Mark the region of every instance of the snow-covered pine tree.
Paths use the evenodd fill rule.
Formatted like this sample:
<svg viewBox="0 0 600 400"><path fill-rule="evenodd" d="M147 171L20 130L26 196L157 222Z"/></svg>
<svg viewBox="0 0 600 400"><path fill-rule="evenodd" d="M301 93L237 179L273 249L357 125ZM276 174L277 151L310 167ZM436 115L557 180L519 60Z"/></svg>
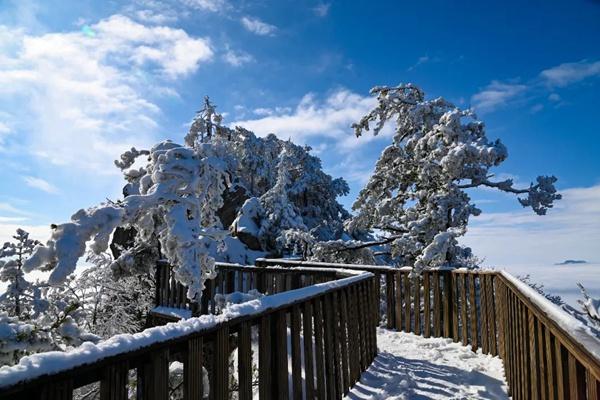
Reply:
<svg viewBox="0 0 600 400"><path fill-rule="evenodd" d="M285 227L278 228L276 232L272 232L274 225L271 217L254 207L243 208L244 201L253 198L259 198L264 210L277 208L277 204L268 204L272 201L279 201L280 197L272 195L276 189L282 195L280 182L284 173L287 180L284 190L287 200L297 216L301 218L302 230L308 230L315 240L326 240L339 239L343 232L343 221L349 217L349 213L337 202L337 197L348 194L349 189L347 183L341 178L334 179L329 175L323 172L321 162L318 158L310 154L311 148L278 139L275 135L270 134L263 138L257 136L252 132L240 127L231 128L221 125L222 117L216 113L216 107L206 100L203 109L197 113L189 133L186 137L186 143L191 146L195 143L210 143L218 149L218 154L226 163L231 183L227 191L231 193L241 191L245 195L237 198L238 204L226 204L226 208L234 208L239 213L232 226L232 231L237 234L237 228L241 228L240 235L251 248L256 248L252 242L260 241L262 250L280 253L282 241L276 241L279 234ZM268 236L251 239L249 235L250 227L240 224L240 220L251 221L242 215L246 211L252 211L253 217L259 226L264 222L265 226L260 233ZM290 160L286 164L282 163L282 157ZM222 221L230 224L234 219Z"/></svg>
<svg viewBox="0 0 600 400"><path fill-rule="evenodd" d="M297 211L295 206L288 197L289 189L292 183L290 178L290 174L297 164L297 160L293 156L286 144L280 154L277 169L278 174L276 184L259 198L266 217L262 222L259 232L259 237L265 241L265 247L275 248L277 245L277 240L282 231L291 229L303 231L307 229Z"/></svg>
<svg viewBox="0 0 600 400"><path fill-rule="evenodd" d="M372 176L352 207L357 212L348 225L348 229L375 229L384 233L379 240L348 247L342 250L388 245L396 262L406 265L413 265L417 270L443 265L454 267L471 265L471 249L459 246L457 238L465 234L470 215L479 215L481 211L472 202L466 190L482 187L497 189L504 192L524 196L517 199L525 207L531 207L538 215L544 215L561 196L554 187L557 178L550 176L541 176L527 188L515 188L512 179L494 181L490 169L501 164L507 158L507 149L499 140L491 141L487 138L484 123L478 120L472 110L462 110L442 98L426 100L424 91L411 84L394 87L374 87L370 93L377 96L377 106L354 125L356 135L360 136L374 124L374 135L378 134L390 119L395 123L393 143L382 152Z"/></svg>
<svg viewBox="0 0 600 400"><path fill-rule="evenodd" d="M57 287L50 287L45 283L28 281L22 267L38 242L28 237L30 233L18 228L13 242L5 243L0 253L0 276L4 282L8 282L7 291L0 296L0 364L15 364L23 355L52 350L63 350L71 346L75 346L86 340L96 341L98 337L81 328L84 317L81 299L66 289L69 286L64 284Z"/></svg>
<svg viewBox="0 0 600 400"><path fill-rule="evenodd" d="M31 318L35 312L34 308L41 306L40 290L37 286L27 280L22 268L24 261L32 254L34 247L40 243L28 237L29 233L21 229L17 229L16 234L13 236L14 242L6 242L0 250L0 281L8 283L6 290L0 297L0 311L5 311L9 316L16 317L23 320Z"/></svg>

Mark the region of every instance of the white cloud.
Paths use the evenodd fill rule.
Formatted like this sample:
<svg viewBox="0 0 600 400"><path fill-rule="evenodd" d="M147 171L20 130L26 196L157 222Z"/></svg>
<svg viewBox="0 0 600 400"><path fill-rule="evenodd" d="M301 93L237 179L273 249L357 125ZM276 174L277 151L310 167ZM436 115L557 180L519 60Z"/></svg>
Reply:
<svg viewBox="0 0 600 400"><path fill-rule="evenodd" d="M339 150L346 151L374 139L372 135L366 135L357 140L350 125L357 121L375 105L376 100L371 97L364 97L344 89L340 89L332 93L324 100L319 100L315 95L310 93L304 96L297 106L293 110L282 108L274 109L258 108L253 111L262 118L236 121L231 125L239 125L253 131L260 136L265 136L271 132L283 139L289 138L298 143L306 142L308 138L332 139L336 141L336 145ZM381 138L387 138L392 130L386 130L381 134Z"/></svg>
<svg viewBox="0 0 600 400"><path fill-rule="evenodd" d="M263 36L273 36L277 30L276 26L266 23L257 18L249 17L246 16L241 18L241 22L245 29L255 34Z"/></svg>
<svg viewBox="0 0 600 400"><path fill-rule="evenodd" d="M50 194L56 194L60 191L56 187L45 180L44 179L31 176L24 176L23 179L29 187L35 188Z"/></svg>
<svg viewBox="0 0 600 400"><path fill-rule="evenodd" d="M0 136L2 136L2 134L6 134L11 132L11 129L4 123L0 121Z"/></svg>
<svg viewBox="0 0 600 400"><path fill-rule="evenodd" d="M529 264L548 265L567 259L583 259L593 262L600 262L600 191L600 185L590 187L561 190L563 197L545 216L538 216L528 209L520 211L497 213L483 213L478 217L473 218L464 242L473 248L475 254L486 258L486 265Z"/></svg>
<svg viewBox="0 0 600 400"><path fill-rule="evenodd" d="M223 59L229 64L235 67L238 67L243 65L254 61L254 58L249 54L243 51L235 51L228 48L224 54Z"/></svg>
<svg viewBox="0 0 600 400"><path fill-rule="evenodd" d="M321 3L316 6L312 8L313 13L317 16L322 18L328 15L331 5L330 3Z"/></svg>
<svg viewBox="0 0 600 400"><path fill-rule="evenodd" d="M552 93L548 96L548 100L553 101L551 102L556 102L561 101L561 96L556 93Z"/></svg>
<svg viewBox="0 0 600 400"><path fill-rule="evenodd" d="M534 114L543 110L545 105L538 103L534 105L533 105L530 110L532 114L533 113Z"/></svg>
<svg viewBox="0 0 600 400"><path fill-rule="evenodd" d="M16 214L22 216L29 216L30 214L29 212L19 209L15 207L9 203L4 202L0 202L0 212L7 212L11 214Z"/></svg>
<svg viewBox="0 0 600 400"><path fill-rule="evenodd" d="M23 128L22 149L54 164L94 170L103 173L113 170L109 166L119 151L134 145L147 145L152 143L156 117L160 110L149 98L157 92L168 93L171 82L195 72L201 63L210 61L213 53L208 39L191 37L185 31L164 26L147 26L122 15L114 15L87 27L82 31L29 35L21 31L0 27L0 99L15 105L13 112L16 119L29 122Z"/></svg>
<svg viewBox="0 0 600 400"><path fill-rule="evenodd" d="M527 85L519 84L504 83L497 81L492 81L491 83L478 93L472 96L471 100L475 109L485 112L486 111L490 111L504 105L509 101L521 94L527 89Z"/></svg>
<svg viewBox="0 0 600 400"><path fill-rule="evenodd" d="M7 241L12 241L17 229L23 229L30 233L30 238L40 241L44 243L47 241L51 234L51 230L49 225L30 225L20 224L9 221L5 223L0 220L0 243L3 243Z"/></svg>
<svg viewBox="0 0 600 400"><path fill-rule="evenodd" d="M583 60L579 62L565 63L545 70L540 73L540 76L548 85L562 87L593 77L600 77L600 61L590 62Z"/></svg>
<svg viewBox="0 0 600 400"><path fill-rule="evenodd" d="M228 1L223 0L182 0L183 4L193 8L198 9L214 12L220 11L229 7Z"/></svg>
<svg viewBox="0 0 600 400"><path fill-rule="evenodd" d="M156 10L146 9L139 10L135 10L131 13L136 19L145 22L153 24L161 24L172 23L178 20L178 16L174 11L170 10L161 10L160 12Z"/></svg>

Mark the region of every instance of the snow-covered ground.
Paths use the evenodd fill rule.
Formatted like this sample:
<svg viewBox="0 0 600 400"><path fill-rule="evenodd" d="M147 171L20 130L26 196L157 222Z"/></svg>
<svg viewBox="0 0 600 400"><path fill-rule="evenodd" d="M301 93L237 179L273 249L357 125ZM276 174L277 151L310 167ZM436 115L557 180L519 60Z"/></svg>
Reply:
<svg viewBox="0 0 600 400"><path fill-rule="evenodd" d="M426 339L417 335L378 328L378 343L379 353L375 360L345 399L393 399L397 400L428 399L508 399L507 390L502 362L499 358L472 352L470 348L454 343L450 339L434 338Z"/></svg>
<svg viewBox="0 0 600 400"><path fill-rule="evenodd" d="M576 283L582 283L588 292L592 297L600 298L600 264L594 263L589 264L555 265L509 265L496 268L505 270L516 276L518 275L523 276L529 274L532 282L543 284L545 292L561 296L562 300L573 307L579 309L578 299L582 299L581 293Z"/></svg>

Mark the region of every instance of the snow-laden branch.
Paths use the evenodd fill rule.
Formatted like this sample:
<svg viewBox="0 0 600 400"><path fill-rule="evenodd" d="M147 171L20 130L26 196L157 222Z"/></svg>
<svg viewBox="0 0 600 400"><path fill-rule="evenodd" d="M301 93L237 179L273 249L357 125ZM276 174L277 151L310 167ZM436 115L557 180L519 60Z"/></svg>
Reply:
<svg viewBox="0 0 600 400"><path fill-rule="evenodd" d="M214 259L207 253L211 242L222 240L227 231L222 230L216 212L222 205L222 194L228 179L220 159L214 156L212 146L206 143L193 148L166 141L156 145L148 153L150 161L144 169L145 173L135 180L137 190L118 203L105 204L75 213L70 222L58 225L53 229L52 236L45 246L38 246L24 265L24 270L29 271L47 266L52 269L49 279L50 284L57 284L65 280L68 275L74 272L77 262L84 254L88 243L95 254L107 250L111 233L119 226L132 227L137 231L136 245L152 244L158 238L162 253L174 267L174 275L177 280L188 287L188 297L192 299L200 294L204 286L204 281L214 275ZM113 263L113 269L121 271L131 264L131 252L125 252ZM147 153L130 151L127 156L121 157L123 166L131 166L133 157Z"/></svg>

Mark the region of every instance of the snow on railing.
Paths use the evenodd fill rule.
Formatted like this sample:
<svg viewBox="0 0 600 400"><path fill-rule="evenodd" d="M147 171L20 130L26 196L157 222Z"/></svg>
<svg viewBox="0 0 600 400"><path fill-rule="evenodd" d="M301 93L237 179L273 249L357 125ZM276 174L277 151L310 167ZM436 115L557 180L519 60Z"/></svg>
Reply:
<svg viewBox="0 0 600 400"><path fill-rule="evenodd" d="M250 336L254 325L259 332L259 357L262 364L279 362L278 369L285 369L285 380L272 381L268 370L269 377L261 375L259 386L260 391L287 391L287 320L291 320L292 340L295 345L301 340L299 321L303 321L305 340L314 338L316 350L326 363L333 361L332 340L339 346L344 346L346 357L353 357L347 349L358 349L363 368L346 366L346 370L336 372L347 377L345 384L354 383L376 354L375 329L376 325L373 274L362 271L334 269L339 279L266 296L243 303L230 305L219 315L206 315L147 329L140 333L117 335L97 344L87 343L66 352L50 352L26 356L15 366L0 368L0 398L36 398L58 390L72 390L100 379L100 389L108 387L117 392L125 390L129 368L136 369L140 378L138 390L165 393L168 381L165 369L173 358L184 360L184 369L193 369L194 374L185 374L187 389L201 393L202 360L205 351L202 344L213 343L212 359L203 361L213 369L210 386L216 399L224 399L228 397L229 355L229 336L237 333L240 358L247 361L251 350ZM239 366L240 398L248 398L249 376ZM311 371L316 380L313 390L338 390L325 388L322 384L329 370ZM294 377L299 377L298 364L302 361L295 347L292 351ZM339 329L344 329L344 343L340 342ZM302 390L294 379L294 390ZM304 274L312 274L312 269L305 269ZM313 311L315 330L311 328ZM251 371L252 365L243 365Z"/></svg>

